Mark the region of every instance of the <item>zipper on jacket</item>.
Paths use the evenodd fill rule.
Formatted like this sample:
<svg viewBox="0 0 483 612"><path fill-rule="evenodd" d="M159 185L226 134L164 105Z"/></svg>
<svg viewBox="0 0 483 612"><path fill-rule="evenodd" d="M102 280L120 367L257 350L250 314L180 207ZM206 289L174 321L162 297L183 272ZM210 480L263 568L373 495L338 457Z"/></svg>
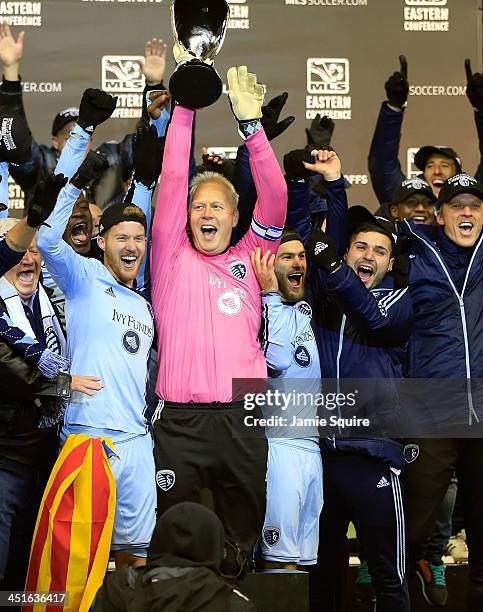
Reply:
<svg viewBox="0 0 483 612"><path fill-rule="evenodd" d="M338 351L336 361L336 367L337 389L337 393L341 392L340 391L339 381L340 379L340 359L342 351L344 334L346 321L347 318L345 314L343 314L341 325L339 333L339 338ZM338 417L342 418L340 406L338 406ZM333 439L333 443L335 449L336 446L336 440L334 434ZM341 434L341 429L339 426L339 434Z"/></svg>
<svg viewBox="0 0 483 612"><path fill-rule="evenodd" d="M462 322L463 334L465 349L465 360L467 380L467 393L469 409L469 425L472 425L472 415L479 424L479 419L474 409L471 388L471 373L467 327L463 296L472 265L477 252L483 240L483 234L476 246L469 263L465 278L461 295L459 294L443 261L438 252L430 243L413 231L406 219L405 222L411 233L425 244L432 250L439 262L458 300L460 308L460 314Z"/></svg>

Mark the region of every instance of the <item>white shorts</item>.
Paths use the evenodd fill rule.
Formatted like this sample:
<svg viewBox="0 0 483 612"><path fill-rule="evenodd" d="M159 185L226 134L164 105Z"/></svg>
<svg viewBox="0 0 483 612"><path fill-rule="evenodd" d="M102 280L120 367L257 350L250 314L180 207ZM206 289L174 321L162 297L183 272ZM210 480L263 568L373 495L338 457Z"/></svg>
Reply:
<svg viewBox="0 0 483 612"><path fill-rule="evenodd" d="M282 563L296 563L300 565L312 565L316 563L319 537L319 518L323 504L323 487L322 460L319 448L315 444L313 449L301 448L291 445L289 440L275 442L269 441L269 452L267 478L267 503L265 520L262 535L262 556L264 560Z"/></svg>

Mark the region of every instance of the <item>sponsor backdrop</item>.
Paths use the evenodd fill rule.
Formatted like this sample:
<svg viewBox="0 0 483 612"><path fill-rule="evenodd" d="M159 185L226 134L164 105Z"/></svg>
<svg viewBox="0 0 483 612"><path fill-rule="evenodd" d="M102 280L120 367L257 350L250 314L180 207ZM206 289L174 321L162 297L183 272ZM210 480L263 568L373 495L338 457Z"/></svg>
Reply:
<svg viewBox="0 0 483 612"><path fill-rule="evenodd" d="M350 203L362 202L375 209L375 199L368 180L367 155L380 103L385 98L384 83L391 73L399 68L398 55L406 55L411 89L403 129L400 158L404 171L411 174L413 151L423 144L450 145L460 153L464 169L473 173L477 165L478 149L472 111L465 94L464 58L471 58L474 71L482 71L482 0L230 0L230 20L224 46L214 65L225 79L228 66L246 63L268 87L267 100L285 90L290 94L284 113L296 115L296 122L273 143L280 160L289 149L305 146L304 130L318 111L337 120L333 143L342 160L344 173L353 184L350 194ZM171 47L170 0L44 0L0 2L0 16L13 26L15 35L23 28L27 34L21 72L24 82L24 99L31 127L38 142L48 143L54 114L65 107L77 105L85 87L100 87L120 97L115 117L95 133L95 145L132 131L140 113L143 78L139 64L147 38L162 37ZM197 156L204 145L232 154L240 140L225 96L213 106L197 114ZM23 204L21 192L13 182L10 186L11 207L18 210ZM167 78L175 66L169 52Z"/></svg>

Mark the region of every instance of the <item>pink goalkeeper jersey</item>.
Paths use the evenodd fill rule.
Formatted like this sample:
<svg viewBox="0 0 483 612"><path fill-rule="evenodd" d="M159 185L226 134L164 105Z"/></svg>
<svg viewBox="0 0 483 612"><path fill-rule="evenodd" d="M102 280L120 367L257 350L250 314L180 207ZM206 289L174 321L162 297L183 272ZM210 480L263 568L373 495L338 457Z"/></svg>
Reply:
<svg viewBox="0 0 483 612"><path fill-rule="evenodd" d="M232 378L266 378L266 362L258 340L261 317L260 289L251 265L250 253L258 246L273 251L277 250L286 215L287 197L286 184L277 161L263 130L245 140L250 153L250 164L258 196L251 227L240 243L218 256L205 256L193 248L186 234L189 167L193 111L176 106L167 135L160 186L152 230L151 269L152 300L158 337L158 373L156 392L160 398L174 402L232 402Z"/></svg>

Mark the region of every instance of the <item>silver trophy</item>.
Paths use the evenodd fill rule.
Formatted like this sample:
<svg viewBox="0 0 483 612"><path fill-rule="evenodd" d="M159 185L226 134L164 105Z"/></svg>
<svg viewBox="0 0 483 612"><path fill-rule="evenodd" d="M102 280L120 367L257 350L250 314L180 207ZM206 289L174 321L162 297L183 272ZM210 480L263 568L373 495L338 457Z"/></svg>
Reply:
<svg viewBox="0 0 483 612"><path fill-rule="evenodd" d="M226 0L173 0L171 7L172 26L175 42L181 55L176 69L170 78L169 89L174 99L183 106L195 109L206 107L217 101L222 92L222 80L212 65L213 61L223 44L228 23L229 7Z"/></svg>

